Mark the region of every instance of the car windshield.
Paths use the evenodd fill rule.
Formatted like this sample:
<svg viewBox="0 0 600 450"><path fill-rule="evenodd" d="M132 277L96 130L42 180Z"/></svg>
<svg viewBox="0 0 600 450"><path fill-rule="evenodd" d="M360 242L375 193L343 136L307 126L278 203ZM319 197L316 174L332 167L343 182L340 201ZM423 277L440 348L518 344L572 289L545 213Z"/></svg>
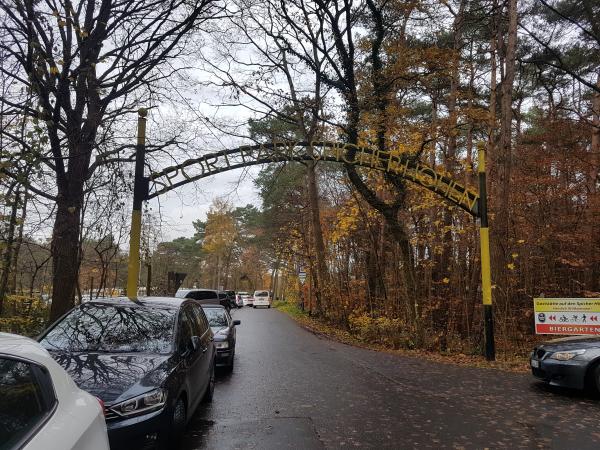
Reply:
<svg viewBox="0 0 600 450"><path fill-rule="evenodd" d="M133 352L156 353L171 353L173 345L174 321L177 310L108 305L104 304L86 304L74 310L64 318L41 340L41 344L48 350L56 350L74 352Z"/></svg>
<svg viewBox="0 0 600 450"><path fill-rule="evenodd" d="M211 327L227 327L228 325L227 315L225 310L220 308L203 308Z"/></svg>

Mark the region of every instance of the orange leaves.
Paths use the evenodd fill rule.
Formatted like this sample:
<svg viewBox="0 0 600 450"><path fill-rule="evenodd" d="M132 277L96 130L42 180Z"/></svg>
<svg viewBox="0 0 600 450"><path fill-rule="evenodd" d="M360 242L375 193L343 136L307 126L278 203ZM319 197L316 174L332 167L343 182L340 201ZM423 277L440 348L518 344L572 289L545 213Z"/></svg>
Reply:
<svg viewBox="0 0 600 450"><path fill-rule="evenodd" d="M239 234L234 217L232 216L230 207L226 202L216 199L207 214L207 221L203 243L203 248L207 253L221 254L225 252L227 248L231 247Z"/></svg>

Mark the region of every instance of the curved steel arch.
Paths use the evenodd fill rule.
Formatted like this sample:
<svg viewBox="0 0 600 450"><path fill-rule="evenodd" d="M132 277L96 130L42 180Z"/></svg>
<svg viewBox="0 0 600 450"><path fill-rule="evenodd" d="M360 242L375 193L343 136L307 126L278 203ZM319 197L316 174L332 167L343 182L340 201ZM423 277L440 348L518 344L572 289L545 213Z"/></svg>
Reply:
<svg viewBox="0 0 600 450"><path fill-rule="evenodd" d="M413 182L437 194L476 217L480 217L480 197L478 193L447 176L405 154L392 151L382 151L369 147L337 142L321 141L309 142L302 141L298 142L273 142L249 146L243 146L203 155L202 157L189 159L181 163L151 174L146 180L152 183L144 199L151 199L191 182L230 170L266 163L289 161L322 161L343 163L391 173Z"/></svg>

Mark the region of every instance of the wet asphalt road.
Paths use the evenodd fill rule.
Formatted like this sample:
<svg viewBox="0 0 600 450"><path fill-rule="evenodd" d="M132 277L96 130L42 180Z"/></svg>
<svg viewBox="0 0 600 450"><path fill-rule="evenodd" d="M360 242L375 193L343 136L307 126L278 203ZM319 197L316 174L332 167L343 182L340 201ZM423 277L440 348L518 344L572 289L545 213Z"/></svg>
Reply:
<svg viewBox="0 0 600 450"><path fill-rule="evenodd" d="M218 376L213 403L207 407L200 406L188 427L182 449L261 449L414 448L512 448L600 449L600 402L581 393L547 388L529 376L492 370L459 367L356 348L328 340L303 329L284 314L275 310L245 308L234 312L235 318L240 320L234 372Z"/></svg>

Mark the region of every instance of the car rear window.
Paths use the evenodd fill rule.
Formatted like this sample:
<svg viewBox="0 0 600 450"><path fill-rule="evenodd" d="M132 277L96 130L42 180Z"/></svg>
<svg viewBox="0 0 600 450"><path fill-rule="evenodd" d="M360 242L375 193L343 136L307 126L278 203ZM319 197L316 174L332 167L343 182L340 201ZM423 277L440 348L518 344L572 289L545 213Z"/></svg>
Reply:
<svg viewBox="0 0 600 450"><path fill-rule="evenodd" d="M187 293L185 297L186 298L197 300L201 300L218 299L217 294L216 292L207 290L206 291L198 290L196 291L192 291Z"/></svg>
<svg viewBox="0 0 600 450"><path fill-rule="evenodd" d="M227 314L225 310L221 308L204 308L204 311L211 327L227 327L228 325Z"/></svg>
<svg viewBox="0 0 600 450"><path fill-rule="evenodd" d="M257 292L253 295L260 297L268 297L268 295L269 295L267 291L261 291Z"/></svg>
<svg viewBox="0 0 600 450"><path fill-rule="evenodd" d="M42 338L41 343L45 348L51 351L88 352L92 351L103 352L134 352L157 353L171 353L173 345L174 322L177 310L173 309L168 309L132 307L88 303L74 310L64 318Z"/></svg>

